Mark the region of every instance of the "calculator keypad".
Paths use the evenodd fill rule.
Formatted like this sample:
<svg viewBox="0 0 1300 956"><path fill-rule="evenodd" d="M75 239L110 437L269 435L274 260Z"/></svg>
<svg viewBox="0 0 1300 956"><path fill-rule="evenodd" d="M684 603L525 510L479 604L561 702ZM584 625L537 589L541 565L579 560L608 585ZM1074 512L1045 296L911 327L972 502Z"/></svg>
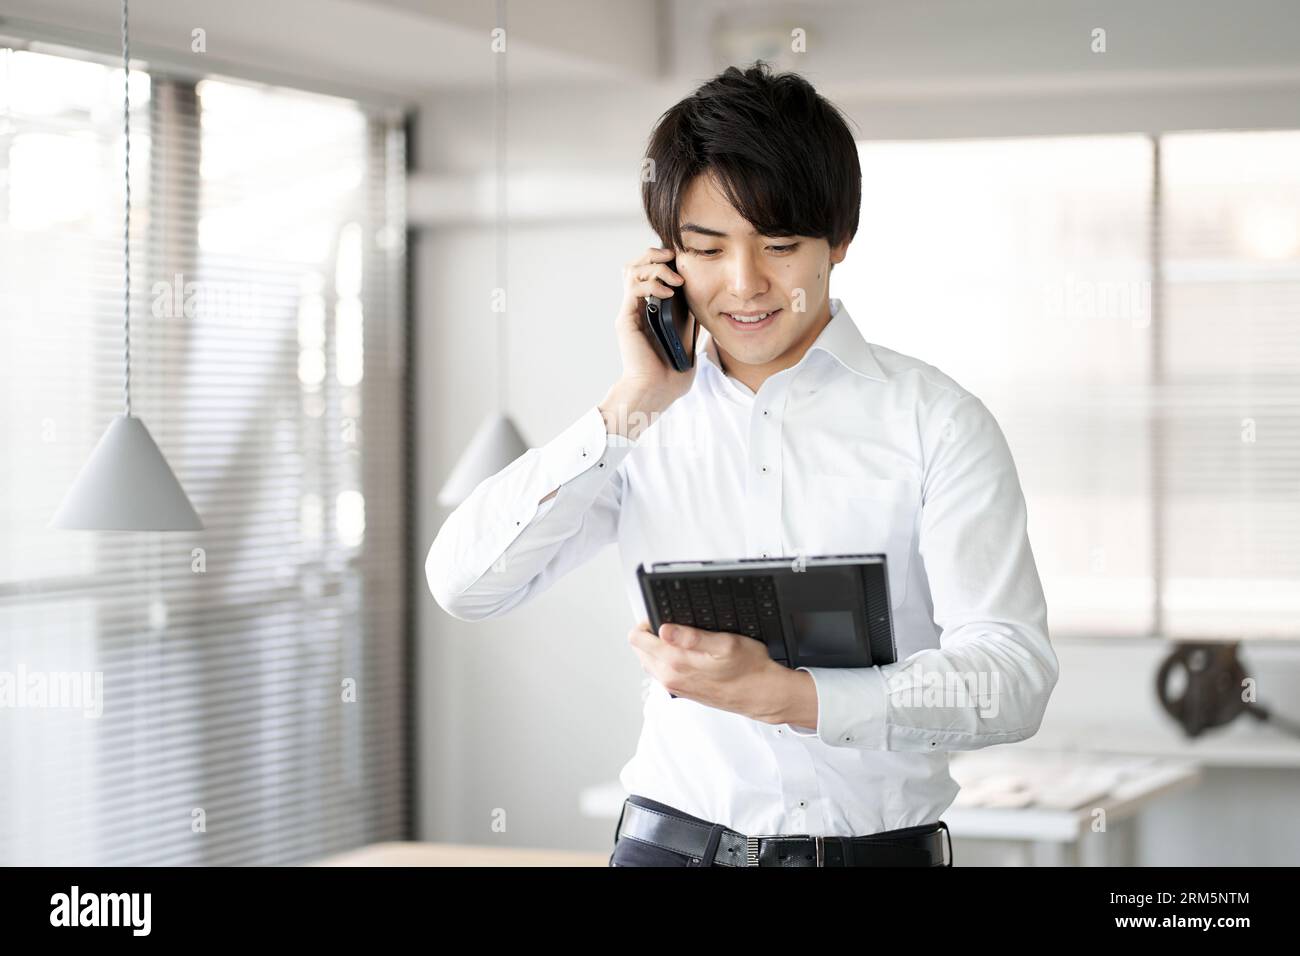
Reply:
<svg viewBox="0 0 1300 956"><path fill-rule="evenodd" d="M651 587L661 622L679 623L707 630L743 634L765 642L771 648L782 648L780 619L773 577L759 575L721 576L712 575L675 578L669 581L652 580Z"/></svg>

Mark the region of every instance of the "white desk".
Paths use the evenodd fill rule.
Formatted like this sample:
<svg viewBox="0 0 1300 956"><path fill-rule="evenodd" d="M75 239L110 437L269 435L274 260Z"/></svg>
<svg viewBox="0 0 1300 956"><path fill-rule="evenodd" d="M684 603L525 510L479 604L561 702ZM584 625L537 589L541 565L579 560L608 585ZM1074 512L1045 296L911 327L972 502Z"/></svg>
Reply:
<svg viewBox="0 0 1300 956"><path fill-rule="evenodd" d="M1012 747L953 753L949 772L963 789L943 816L954 838L1021 841L1026 845L1027 861L1034 865L1135 865L1137 814L1156 799L1197 783L1202 775L1198 766L1187 760L1074 752L1054 752Z"/></svg>
<svg viewBox="0 0 1300 956"><path fill-rule="evenodd" d="M1073 752L1058 753L1009 747L952 753L949 770L963 790L941 818L948 823L953 838L1015 841L1025 843L1027 862L1033 865L1134 865L1137 813L1157 798L1196 784L1200 777L1199 766L1186 760ZM587 817L617 820L627 793L617 781L586 788L580 795L580 811Z"/></svg>

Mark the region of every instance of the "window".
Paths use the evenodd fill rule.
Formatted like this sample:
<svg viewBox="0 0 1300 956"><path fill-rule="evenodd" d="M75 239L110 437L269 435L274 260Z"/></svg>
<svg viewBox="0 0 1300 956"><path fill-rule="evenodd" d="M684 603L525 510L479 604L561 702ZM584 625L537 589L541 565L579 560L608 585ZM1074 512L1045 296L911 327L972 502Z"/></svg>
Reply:
<svg viewBox="0 0 1300 956"><path fill-rule="evenodd" d="M1295 637L1300 631L1300 131L1166 135L1161 142L1164 218L1162 262L1164 301L1160 357L1160 472L1157 499L1162 505L1163 629L1173 634Z"/></svg>
<svg viewBox="0 0 1300 956"><path fill-rule="evenodd" d="M870 340L932 363L984 400L1001 424L1014 454L1028 503L1031 540L1046 593L1052 634L1252 638L1300 635L1300 133L1254 132L929 142L861 143L864 186L861 227L833 286Z"/></svg>
<svg viewBox="0 0 1300 956"><path fill-rule="evenodd" d="M404 146L401 119L368 111L347 100L213 78L194 80L132 71L131 201L132 206L131 406L156 439L205 523L204 532L139 534L53 531L45 526L111 418L122 411L122 69L75 55L0 48L0 350L16 359L0 382L6 412L0 519L0 680L16 693L0 711L0 743L8 776L0 782L0 863L57 865L280 864L405 835L404 562ZM82 676L77 708L34 694L36 684L79 686L67 675Z"/></svg>

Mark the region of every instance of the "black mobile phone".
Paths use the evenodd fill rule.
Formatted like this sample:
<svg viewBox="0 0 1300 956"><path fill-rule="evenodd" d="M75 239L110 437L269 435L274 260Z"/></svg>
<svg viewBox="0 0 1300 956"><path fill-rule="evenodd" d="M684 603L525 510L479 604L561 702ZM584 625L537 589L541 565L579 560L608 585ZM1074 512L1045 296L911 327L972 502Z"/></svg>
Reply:
<svg viewBox="0 0 1300 956"><path fill-rule="evenodd" d="M644 313L645 321L658 348L661 358L676 371L685 371L693 366L695 358L695 348L698 336L698 322L691 322L683 284L674 288L674 295L666 298L650 295L645 298ZM683 344L688 328L694 324L689 352ZM675 259L666 264L676 272Z"/></svg>

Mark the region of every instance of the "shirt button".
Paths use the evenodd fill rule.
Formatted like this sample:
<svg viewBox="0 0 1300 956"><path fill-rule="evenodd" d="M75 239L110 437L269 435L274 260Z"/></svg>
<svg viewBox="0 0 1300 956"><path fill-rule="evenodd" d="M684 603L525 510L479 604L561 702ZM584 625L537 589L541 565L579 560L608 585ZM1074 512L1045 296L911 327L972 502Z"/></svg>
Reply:
<svg viewBox="0 0 1300 956"><path fill-rule="evenodd" d="M767 466L761 466L761 472L766 473L768 470Z"/></svg>

